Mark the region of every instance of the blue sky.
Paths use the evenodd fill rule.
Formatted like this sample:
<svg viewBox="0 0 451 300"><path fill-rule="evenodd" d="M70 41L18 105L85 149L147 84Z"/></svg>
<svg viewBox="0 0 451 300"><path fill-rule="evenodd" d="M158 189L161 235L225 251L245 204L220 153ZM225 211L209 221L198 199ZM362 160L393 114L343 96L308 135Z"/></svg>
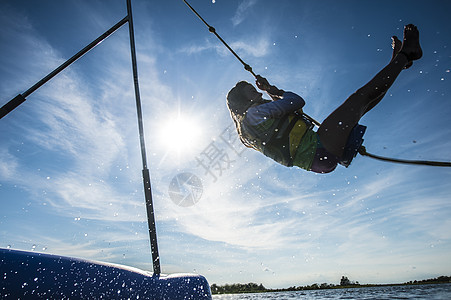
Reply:
<svg viewBox="0 0 451 300"><path fill-rule="evenodd" d="M161 1L133 0L138 65L149 168L151 175L162 269L164 273L194 272L204 275L210 283L257 282L271 288L327 282L338 283L342 275L363 283L400 282L451 274L451 170L447 168L397 165L358 156L349 168L340 167L329 175L320 175L278 165L258 153L239 146L225 103L225 95L238 80L254 81L252 77L181 0ZM129 49L128 28L124 26L73 65L30 96L25 103L0 121L0 247L43 252L117 263L152 270L141 176L141 162ZM420 31L424 57L401 74L382 102L360 122L368 126L364 144L370 153L409 159L450 160L451 68L451 3L444 1L348 1L190 0L191 4L253 69L281 89L295 91L307 101L305 112L320 121L386 64L391 58L391 35L401 37L404 24L415 23ZM126 15L125 1L35 1L16 0L0 2L0 105L23 92ZM188 171L202 181L202 192L193 206L183 207L172 202L168 190L174 177Z"/></svg>

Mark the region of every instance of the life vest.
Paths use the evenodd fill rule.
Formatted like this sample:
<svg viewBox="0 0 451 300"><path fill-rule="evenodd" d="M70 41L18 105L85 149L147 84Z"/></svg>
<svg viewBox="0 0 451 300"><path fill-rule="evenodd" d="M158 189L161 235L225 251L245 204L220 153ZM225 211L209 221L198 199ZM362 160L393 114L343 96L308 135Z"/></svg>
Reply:
<svg viewBox="0 0 451 300"><path fill-rule="evenodd" d="M270 118L256 125L250 124L245 117L242 123L243 132L247 141L252 145L254 149L262 153L266 156L283 165L289 167L293 166L293 158L305 132L313 127L311 123L303 118L300 113L296 113L285 116L281 118Z"/></svg>

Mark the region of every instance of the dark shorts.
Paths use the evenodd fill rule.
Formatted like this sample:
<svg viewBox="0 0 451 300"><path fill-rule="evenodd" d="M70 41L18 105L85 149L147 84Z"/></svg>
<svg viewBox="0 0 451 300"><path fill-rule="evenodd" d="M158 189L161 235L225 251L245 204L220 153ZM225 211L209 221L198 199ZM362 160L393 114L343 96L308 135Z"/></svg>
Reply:
<svg viewBox="0 0 451 300"><path fill-rule="evenodd" d="M336 167L338 163L346 167L348 167L353 159L357 154L363 142L363 136L367 127L362 125L357 124L352 130L348 138L347 144L346 144L342 158L337 157L326 150L318 137L316 153L312 162L311 171L318 173L327 173L332 172Z"/></svg>
<svg viewBox="0 0 451 300"><path fill-rule="evenodd" d="M311 167L311 171L317 173L328 173L333 171L336 167L339 162L340 161L338 157L332 154L325 149L318 138L318 144L314 158Z"/></svg>

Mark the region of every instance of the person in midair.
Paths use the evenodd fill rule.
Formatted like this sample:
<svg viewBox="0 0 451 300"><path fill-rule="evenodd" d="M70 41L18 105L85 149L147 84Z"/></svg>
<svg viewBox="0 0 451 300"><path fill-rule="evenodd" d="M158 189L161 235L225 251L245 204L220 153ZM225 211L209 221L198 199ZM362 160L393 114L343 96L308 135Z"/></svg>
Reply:
<svg viewBox="0 0 451 300"><path fill-rule="evenodd" d="M256 85L261 91L266 91L272 100L265 100L253 85L245 81L240 81L229 92L227 96L227 104L234 122L240 139L243 144L260 152L279 163L289 167L295 166L317 173L328 173L333 171L339 163L347 167L357 152L363 141L362 137L366 128L358 123L361 118L381 101L402 70L409 68L414 61L422 58L422 51L419 40L419 32L416 26L409 24L404 27L404 35L402 43L396 36L392 37L393 54L390 62L366 84L351 95L325 119L316 132L308 120L302 117L302 108L305 104L303 98L292 92L284 91L272 85L264 78L257 75Z"/></svg>

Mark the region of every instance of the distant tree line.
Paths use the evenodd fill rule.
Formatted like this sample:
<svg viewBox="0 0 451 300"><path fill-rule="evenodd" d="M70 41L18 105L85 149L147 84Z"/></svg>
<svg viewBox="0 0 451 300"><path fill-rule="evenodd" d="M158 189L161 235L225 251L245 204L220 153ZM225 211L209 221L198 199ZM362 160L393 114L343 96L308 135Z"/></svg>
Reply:
<svg viewBox="0 0 451 300"><path fill-rule="evenodd" d="M218 286L215 284L211 285L211 288L212 294L229 294L250 293L267 292L268 290L261 284L259 285L255 283L248 283L246 284L230 284L232 285L227 284L223 286Z"/></svg>
<svg viewBox="0 0 451 300"><path fill-rule="evenodd" d="M341 280L339 285L324 283L321 284L315 283L311 285L303 286L293 286L288 288L282 289L269 289L265 288L262 284L251 283L243 284L227 284L223 286L219 286L215 284L211 284L211 290L212 294L228 294L251 293L271 292L288 291L313 290L322 289L350 288L355 287L364 287L385 286L408 285L424 284L428 284L451 283L451 276L442 276L435 278L417 281L417 280L404 283L400 284L367 284L361 285L358 281L354 282L349 280L346 276L342 276Z"/></svg>
<svg viewBox="0 0 451 300"><path fill-rule="evenodd" d="M442 283L451 283L451 276L440 276L436 278L435 278L418 281L417 280L413 281L410 281L405 283L406 285L419 284L423 284Z"/></svg>

